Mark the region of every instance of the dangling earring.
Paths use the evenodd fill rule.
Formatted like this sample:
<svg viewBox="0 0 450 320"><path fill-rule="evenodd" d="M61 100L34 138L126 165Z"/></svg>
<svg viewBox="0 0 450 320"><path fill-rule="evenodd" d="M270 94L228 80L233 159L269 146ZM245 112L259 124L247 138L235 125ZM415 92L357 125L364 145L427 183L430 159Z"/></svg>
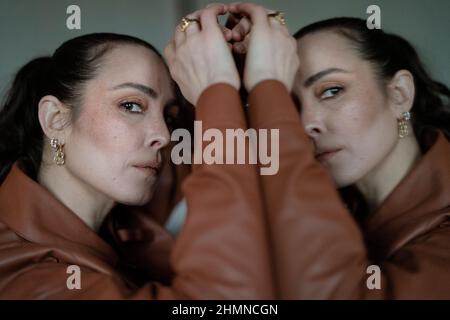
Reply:
<svg viewBox="0 0 450 320"><path fill-rule="evenodd" d="M59 143L58 139L54 138L52 138L50 143L53 150L54 150L55 154L53 159L56 164L59 165L64 165L65 163L64 145Z"/></svg>
<svg viewBox="0 0 450 320"><path fill-rule="evenodd" d="M408 122L411 118L411 115L409 111L402 113L402 118L398 119L398 124L399 136L400 138L404 138L408 136L409 134L409 129Z"/></svg>

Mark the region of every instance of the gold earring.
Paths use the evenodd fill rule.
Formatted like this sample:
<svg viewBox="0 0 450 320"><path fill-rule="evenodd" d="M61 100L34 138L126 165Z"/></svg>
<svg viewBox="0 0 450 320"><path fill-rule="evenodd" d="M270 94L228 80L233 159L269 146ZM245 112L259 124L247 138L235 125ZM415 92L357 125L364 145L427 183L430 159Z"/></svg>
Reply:
<svg viewBox="0 0 450 320"><path fill-rule="evenodd" d="M402 118L398 119L398 124L399 136L400 138L404 138L408 136L409 134L409 129L408 122L411 118L411 116L410 112L407 111L402 114Z"/></svg>
<svg viewBox="0 0 450 320"><path fill-rule="evenodd" d="M65 163L64 144L60 144L57 138L52 138L50 142L51 146L55 153L53 160L58 165L64 165Z"/></svg>

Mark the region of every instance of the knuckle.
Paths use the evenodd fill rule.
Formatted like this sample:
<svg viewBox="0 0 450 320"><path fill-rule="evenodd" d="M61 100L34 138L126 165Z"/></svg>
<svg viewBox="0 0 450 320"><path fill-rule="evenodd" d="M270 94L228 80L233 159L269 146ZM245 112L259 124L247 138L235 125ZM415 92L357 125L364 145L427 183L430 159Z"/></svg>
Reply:
<svg viewBox="0 0 450 320"><path fill-rule="evenodd" d="M245 19L246 20L240 20L242 21L238 24L245 30L249 30L251 26L251 24L249 20Z"/></svg>
<svg viewBox="0 0 450 320"><path fill-rule="evenodd" d="M266 9L263 7L259 5L255 5L255 12L256 12L260 15L265 15L266 13Z"/></svg>
<svg viewBox="0 0 450 320"><path fill-rule="evenodd" d="M216 2L214 2L209 4L205 7L208 8L222 6L223 4Z"/></svg>
<svg viewBox="0 0 450 320"><path fill-rule="evenodd" d="M198 13L198 17L201 19L203 19L205 15L205 12L206 14L208 9L202 9L204 10L199 10Z"/></svg>

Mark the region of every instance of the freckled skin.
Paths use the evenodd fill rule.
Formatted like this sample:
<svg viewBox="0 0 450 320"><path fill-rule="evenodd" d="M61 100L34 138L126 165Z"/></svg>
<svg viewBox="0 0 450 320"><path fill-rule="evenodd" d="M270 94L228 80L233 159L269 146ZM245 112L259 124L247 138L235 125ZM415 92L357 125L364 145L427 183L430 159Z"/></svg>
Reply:
<svg viewBox="0 0 450 320"><path fill-rule="evenodd" d="M294 91L301 102L301 113L303 124L307 132L318 147L339 147L344 149L328 161L323 162L338 186L344 187L355 183L380 167L397 146L398 142L397 120L389 101L377 81L374 70L368 62L360 58L345 38L333 32L326 31L307 35L298 41L298 49L300 60L300 69L296 79ZM328 68L341 68L349 73L330 73L316 82L309 89L303 86L304 81L310 76ZM335 86L343 87L343 92L324 100L323 91Z"/></svg>
<svg viewBox="0 0 450 320"><path fill-rule="evenodd" d="M132 166L143 162L161 160L161 149L170 141L169 133L164 120L163 110L168 101L174 98L170 77L160 58L144 47L128 45L120 45L106 55L98 76L87 83L79 116L71 126L65 149L66 155L66 169L83 184L117 202L136 205L148 202L151 197L156 177L147 175ZM113 90L114 87L127 82L137 83L150 87L158 93L159 97L155 100L135 88L124 88ZM124 102L140 103L146 109L138 115L125 111L120 105Z"/></svg>

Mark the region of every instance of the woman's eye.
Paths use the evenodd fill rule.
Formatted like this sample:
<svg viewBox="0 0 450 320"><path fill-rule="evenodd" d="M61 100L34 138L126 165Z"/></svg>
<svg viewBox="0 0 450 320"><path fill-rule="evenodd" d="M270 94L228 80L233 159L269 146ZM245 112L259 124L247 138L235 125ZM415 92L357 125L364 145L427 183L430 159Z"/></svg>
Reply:
<svg viewBox="0 0 450 320"><path fill-rule="evenodd" d="M132 102L125 102L120 104L121 108L125 109L127 112L134 113L142 113L143 111L143 109L140 104Z"/></svg>
<svg viewBox="0 0 450 320"><path fill-rule="evenodd" d="M332 87L323 91L323 92L320 98L322 99L326 99L334 97L338 95L343 89L340 87Z"/></svg>

